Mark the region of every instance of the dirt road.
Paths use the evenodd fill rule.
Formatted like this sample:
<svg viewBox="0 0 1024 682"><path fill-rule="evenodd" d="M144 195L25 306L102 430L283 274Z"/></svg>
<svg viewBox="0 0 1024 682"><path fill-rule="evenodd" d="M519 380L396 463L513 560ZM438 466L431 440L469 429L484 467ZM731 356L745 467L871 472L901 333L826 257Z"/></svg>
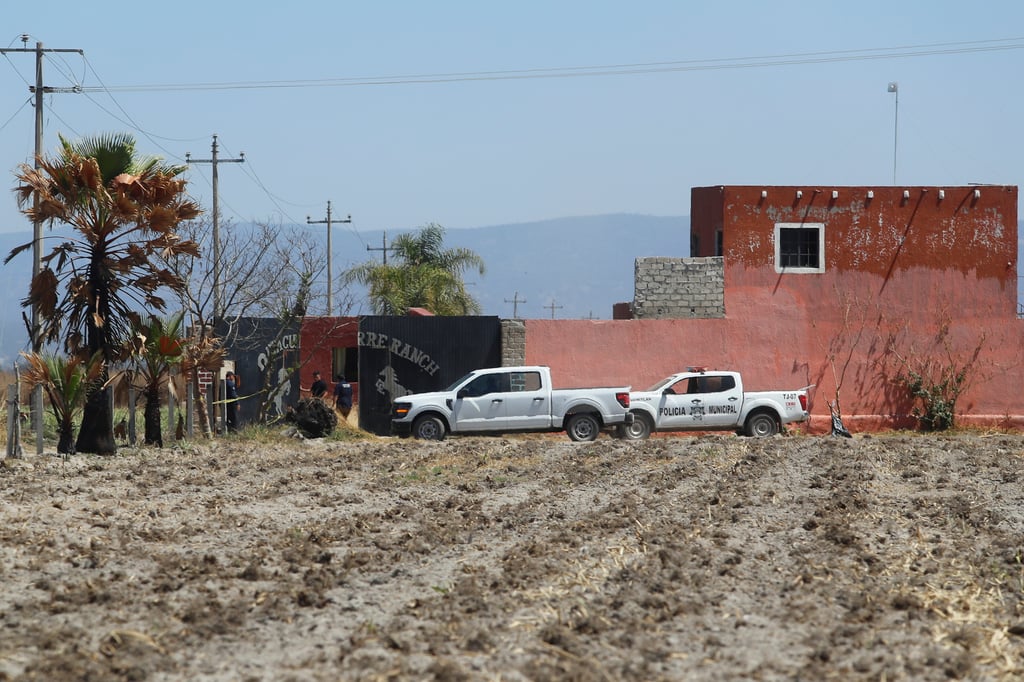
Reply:
<svg viewBox="0 0 1024 682"><path fill-rule="evenodd" d="M244 442L231 440L183 449L123 449L116 458L31 456L0 467L0 679L67 680L824 680L1010 680L1024 676L1024 436L998 434L950 436L786 437L758 440L729 436L658 438L634 444L605 438L589 444L572 444L562 437L468 438L429 443L404 440Z"/></svg>

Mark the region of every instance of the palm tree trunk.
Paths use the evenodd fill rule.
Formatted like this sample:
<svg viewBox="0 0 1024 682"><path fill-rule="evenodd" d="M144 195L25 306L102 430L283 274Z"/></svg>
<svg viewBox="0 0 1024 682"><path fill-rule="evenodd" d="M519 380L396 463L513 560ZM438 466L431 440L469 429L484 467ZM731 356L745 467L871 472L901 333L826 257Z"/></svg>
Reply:
<svg viewBox="0 0 1024 682"><path fill-rule="evenodd" d="M57 453L64 455L70 455L75 454L75 447L73 423L69 420L65 421L61 421L58 428L58 436Z"/></svg>
<svg viewBox="0 0 1024 682"><path fill-rule="evenodd" d="M113 435L113 417L110 404L109 395L110 388L101 388L106 377L104 376L88 394L83 411L82 421L75 447L76 451L82 453L109 455L116 454L116 446Z"/></svg>
<svg viewBox="0 0 1024 682"><path fill-rule="evenodd" d="M147 445L156 445L162 448L162 430L160 408L160 389L159 384L148 386L146 390L146 400L144 412L145 430L144 443Z"/></svg>

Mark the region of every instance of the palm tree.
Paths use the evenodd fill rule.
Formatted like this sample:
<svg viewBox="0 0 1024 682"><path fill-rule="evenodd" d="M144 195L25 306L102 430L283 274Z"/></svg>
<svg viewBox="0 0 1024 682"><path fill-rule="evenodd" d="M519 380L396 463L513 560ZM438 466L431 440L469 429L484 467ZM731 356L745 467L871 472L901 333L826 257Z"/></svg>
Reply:
<svg viewBox="0 0 1024 682"><path fill-rule="evenodd" d="M172 366L181 363L184 349L183 341L180 335L183 312L165 319L155 315L150 316L148 323L137 329L135 360L139 373L145 382L146 403L144 412L145 428L144 444L157 445L162 447L161 409L161 390L169 378Z"/></svg>
<svg viewBox="0 0 1024 682"><path fill-rule="evenodd" d="M74 144L61 137L60 153L53 159L40 159L38 171L26 164L19 167L17 193L22 212L34 221L71 226L73 234L44 257L42 270L33 279L23 306L36 306L41 323L33 345L62 341L68 355L101 355L108 367L125 356L133 330L141 322L138 310L161 311L166 307L161 292L181 290L182 282L171 270L158 266L156 256L166 257L176 254L198 255L198 245L177 236L176 226L199 215L199 207L186 194L186 181L179 177L186 167L163 165L158 158L137 156L133 137L125 134L86 138ZM116 450L105 374L90 386L77 441L77 451L112 455ZM32 246L31 242L13 250L6 261Z"/></svg>
<svg viewBox="0 0 1024 682"><path fill-rule="evenodd" d="M377 314L386 315L404 314L409 307L423 307L438 315L456 315L479 314L481 305L466 291L462 273L473 267L482 276L486 270L483 261L474 251L465 248L443 249L444 227L431 222L414 234L403 234L393 240L389 251L394 252L397 263L391 264L363 263L348 270L344 276L347 282L357 281L368 287L371 305Z"/></svg>
<svg viewBox="0 0 1024 682"><path fill-rule="evenodd" d="M74 420L84 401L88 387L100 378L104 370L103 358L98 354L87 360L80 356L64 357L31 353L21 354L27 361L26 381L33 386L42 386L49 399L50 405L58 424L58 438L57 451L61 454L74 454Z"/></svg>

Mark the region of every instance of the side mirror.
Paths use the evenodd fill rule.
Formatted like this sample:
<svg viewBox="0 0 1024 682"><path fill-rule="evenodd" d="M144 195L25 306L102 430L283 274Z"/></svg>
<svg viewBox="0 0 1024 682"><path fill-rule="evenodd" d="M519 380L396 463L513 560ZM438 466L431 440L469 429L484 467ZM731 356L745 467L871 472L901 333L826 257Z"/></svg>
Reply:
<svg viewBox="0 0 1024 682"><path fill-rule="evenodd" d="M469 396L469 393L467 389L462 389L457 392L456 398L458 399L462 399Z"/></svg>

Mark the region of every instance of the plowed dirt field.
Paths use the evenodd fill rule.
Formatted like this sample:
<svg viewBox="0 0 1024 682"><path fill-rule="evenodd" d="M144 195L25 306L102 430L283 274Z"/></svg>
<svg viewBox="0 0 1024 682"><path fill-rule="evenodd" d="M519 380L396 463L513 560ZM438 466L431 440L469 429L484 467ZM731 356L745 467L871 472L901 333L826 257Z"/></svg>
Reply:
<svg viewBox="0 0 1024 682"><path fill-rule="evenodd" d="M21 680L1011 680L1024 675L1024 436L1003 434L748 438L725 435L573 444L563 437L453 438L437 443L402 440L248 442L231 438L186 448L123 449L115 457L31 455L0 467L0 679Z"/></svg>

